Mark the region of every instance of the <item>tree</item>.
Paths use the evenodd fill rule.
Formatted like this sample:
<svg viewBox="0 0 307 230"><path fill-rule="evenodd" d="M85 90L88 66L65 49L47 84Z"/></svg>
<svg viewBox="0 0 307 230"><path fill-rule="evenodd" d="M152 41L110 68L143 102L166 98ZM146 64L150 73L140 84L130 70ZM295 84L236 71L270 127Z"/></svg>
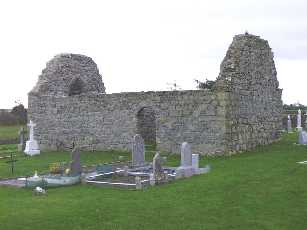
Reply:
<svg viewBox="0 0 307 230"><path fill-rule="evenodd" d="M23 104L20 104L12 108L11 113L11 114L15 116L19 124L26 124L27 122L27 111L24 107Z"/></svg>
<svg viewBox="0 0 307 230"><path fill-rule="evenodd" d="M202 82L196 79L194 79L197 84L197 88L200 89L212 89L213 85L214 85L215 81L209 80L207 78L205 82Z"/></svg>

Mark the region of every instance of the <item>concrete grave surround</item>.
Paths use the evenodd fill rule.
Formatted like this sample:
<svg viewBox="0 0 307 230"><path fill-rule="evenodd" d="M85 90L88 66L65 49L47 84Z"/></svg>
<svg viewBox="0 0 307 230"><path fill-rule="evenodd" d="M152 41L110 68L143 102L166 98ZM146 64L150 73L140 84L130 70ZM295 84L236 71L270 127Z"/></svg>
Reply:
<svg viewBox="0 0 307 230"><path fill-rule="evenodd" d="M185 141L190 142L193 151L201 154L216 155L250 149L260 145L268 144L279 138L282 127L282 103L281 98L282 90L278 88L279 85L272 52L267 41L251 34L244 34L235 36L220 67L220 73L212 89L198 90L116 93L106 95L104 85L96 65L92 59L83 55L71 54L64 54L58 55L49 61L39 77L37 84L29 94L28 109L29 118L37 124L35 136L40 145L41 149L68 149L73 141L80 146L89 146L89 149L108 149L131 150L133 136L138 133L142 136L146 143L155 143L158 150L169 152L180 152L180 144Z"/></svg>
<svg viewBox="0 0 307 230"><path fill-rule="evenodd" d="M140 134L136 134L133 139L132 154L132 164L135 166L139 166L144 165L145 161L145 148L144 141L141 135Z"/></svg>

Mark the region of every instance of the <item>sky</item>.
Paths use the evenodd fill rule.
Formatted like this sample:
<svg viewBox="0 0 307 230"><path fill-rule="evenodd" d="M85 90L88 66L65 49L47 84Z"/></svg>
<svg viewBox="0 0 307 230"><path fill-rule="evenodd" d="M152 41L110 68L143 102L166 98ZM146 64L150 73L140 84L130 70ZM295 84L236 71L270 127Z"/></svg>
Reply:
<svg viewBox="0 0 307 230"><path fill-rule="evenodd" d="M202 81L206 79L215 80L219 73L219 68L234 35L247 31L268 40L274 54L278 80L283 91L283 102L287 104L300 102L307 105L307 94L305 90L307 85L306 67L307 63L307 0L251 0L217 0L213 1L197 0L157 0L153 1L141 0L114 0L110 1L98 0L20 0L0 1L0 108L11 108L21 102L27 107L27 94L35 85L47 62L59 53L74 53L87 55L97 63L107 93L138 91L147 91L170 90L174 82L182 89L196 89L195 78Z"/></svg>

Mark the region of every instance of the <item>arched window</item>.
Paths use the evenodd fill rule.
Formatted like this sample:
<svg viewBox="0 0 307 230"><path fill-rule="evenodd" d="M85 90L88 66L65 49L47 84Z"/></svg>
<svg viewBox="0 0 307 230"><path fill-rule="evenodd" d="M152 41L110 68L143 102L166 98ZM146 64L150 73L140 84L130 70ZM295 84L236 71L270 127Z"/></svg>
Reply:
<svg viewBox="0 0 307 230"><path fill-rule="evenodd" d="M144 140L144 141L146 144L155 145L156 143L156 119L154 110L150 107L144 107L138 111L136 116L137 118L137 133L141 135Z"/></svg>
<svg viewBox="0 0 307 230"><path fill-rule="evenodd" d="M84 82L79 78L75 78L75 80L74 78L70 84L69 89L68 95L70 95L68 96L78 95L82 93L84 88Z"/></svg>

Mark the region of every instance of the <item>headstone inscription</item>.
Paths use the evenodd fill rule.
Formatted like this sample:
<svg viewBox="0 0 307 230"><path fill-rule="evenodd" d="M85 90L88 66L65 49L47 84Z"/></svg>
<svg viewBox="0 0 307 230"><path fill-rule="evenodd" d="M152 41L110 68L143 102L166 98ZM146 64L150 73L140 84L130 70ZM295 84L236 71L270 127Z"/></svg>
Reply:
<svg viewBox="0 0 307 230"><path fill-rule="evenodd" d="M140 166L144 165L145 161L145 148L144 141L141 135L140 134L136 134L133 139L132 154L132 165L135 166Z"/></svg>

